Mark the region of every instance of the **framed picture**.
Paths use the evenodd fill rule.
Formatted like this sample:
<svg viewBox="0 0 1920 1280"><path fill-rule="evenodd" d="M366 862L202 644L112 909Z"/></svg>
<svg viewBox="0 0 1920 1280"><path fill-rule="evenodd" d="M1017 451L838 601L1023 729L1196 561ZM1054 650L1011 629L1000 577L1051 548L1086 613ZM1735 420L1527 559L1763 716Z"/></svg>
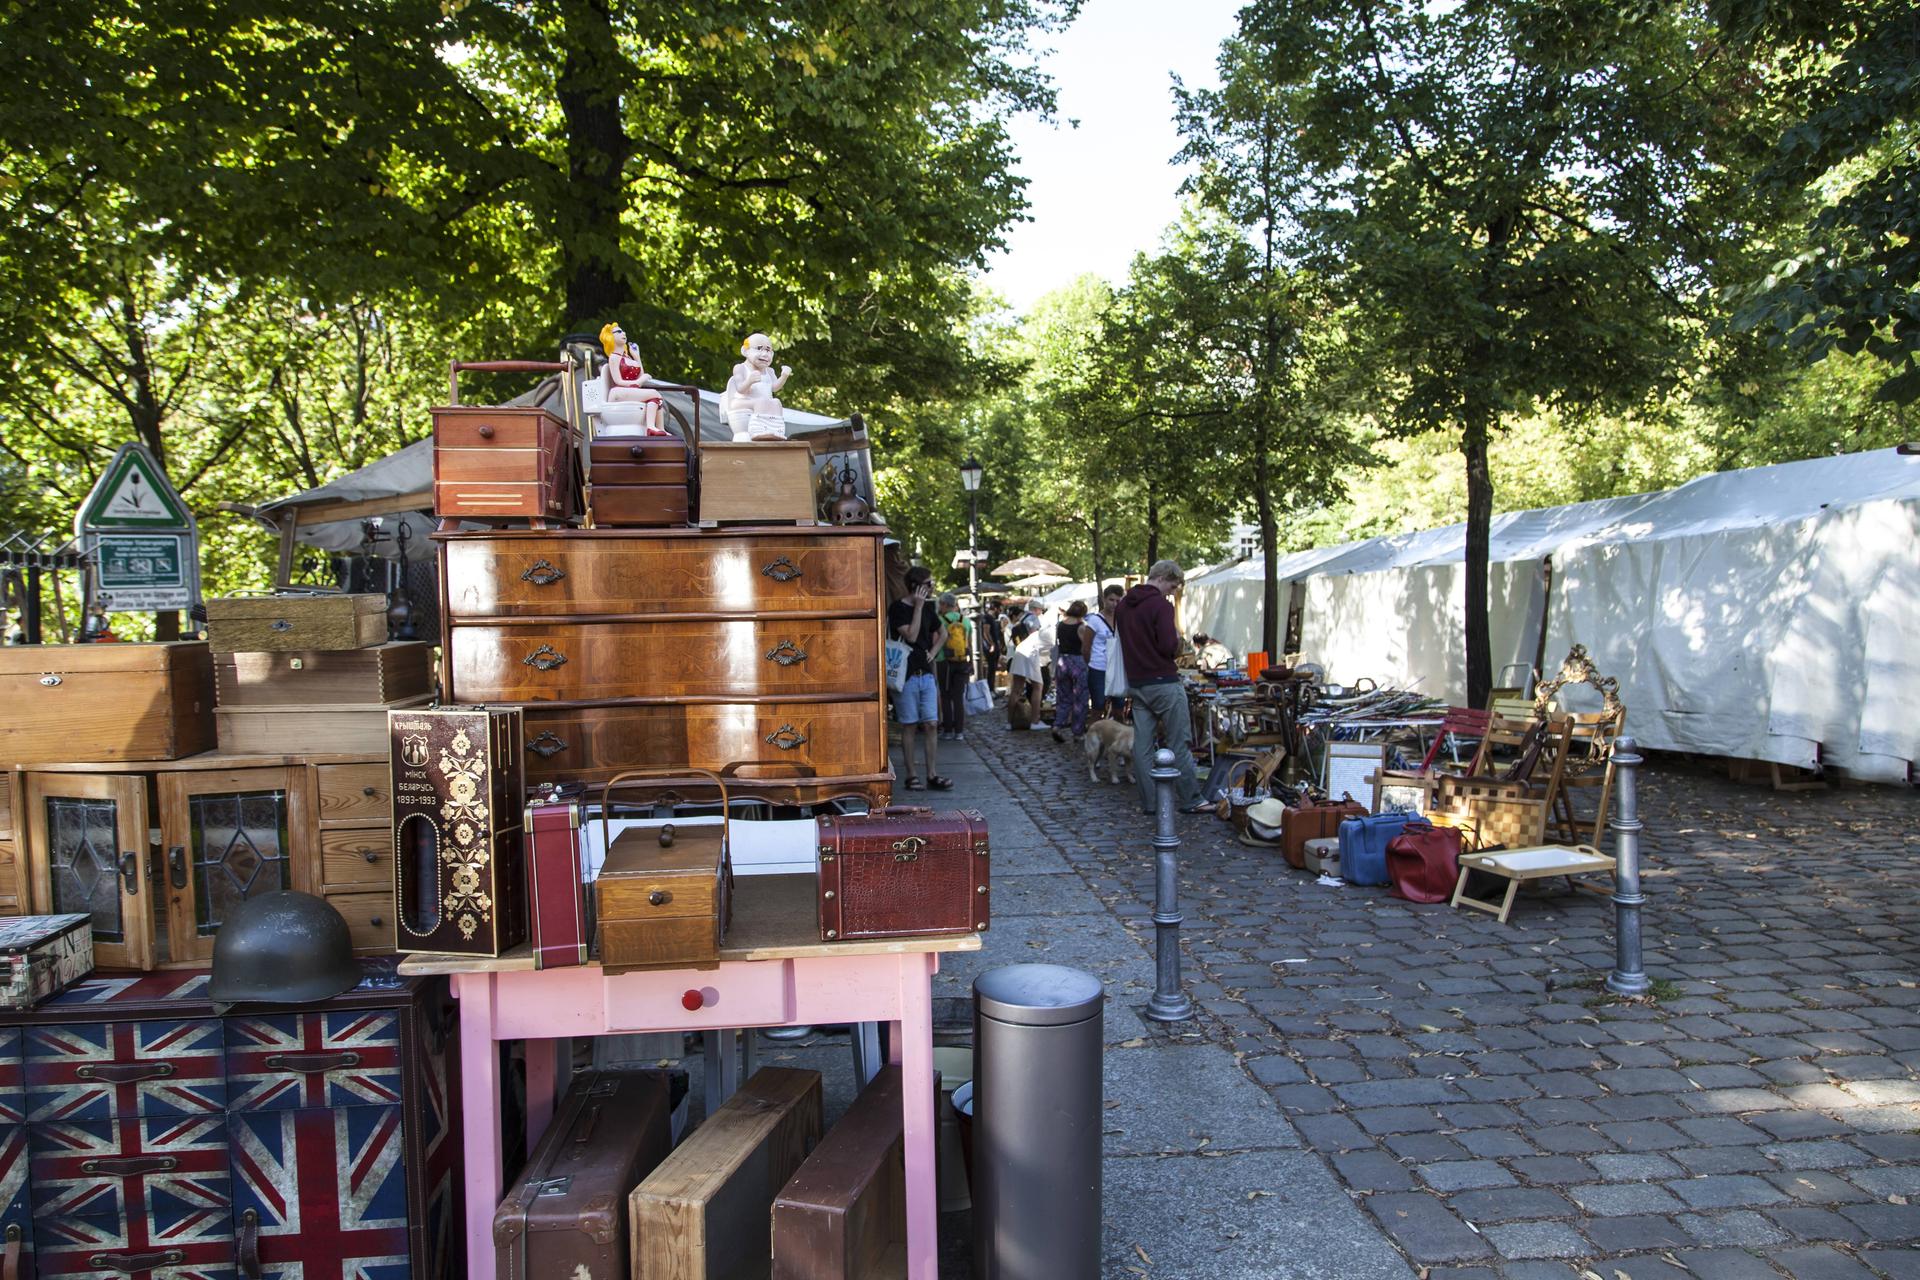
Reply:
<svg viewBox="0 0 1920 1280"><path fill-rule="evenodd" d="M1349 795L1375 813L1379 812L1381 801L1380 786L1368 779L1375 777L1384 766L1387 747L1382 743L1346 742L1331 742L1327 744L1322 785L1329 797L1337 801L1344 795Z"/></svg>

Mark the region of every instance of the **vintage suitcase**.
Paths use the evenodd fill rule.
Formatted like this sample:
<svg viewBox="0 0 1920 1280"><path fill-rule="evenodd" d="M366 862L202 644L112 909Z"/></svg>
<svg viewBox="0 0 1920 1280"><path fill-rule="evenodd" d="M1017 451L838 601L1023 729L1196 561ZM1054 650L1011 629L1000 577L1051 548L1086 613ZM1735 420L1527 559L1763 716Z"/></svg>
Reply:
<svg viewBox="0 0 1920 1280"><path fill-rule="evenodd" d="M602 438L591 444L591 513L596 527L662 527L688 524L693 510L690 477L698 473L690 465L688 443L677 436L665 438Z"/></svg>
<svg viewBox="0 0 1920 1280"><path fill-rule="evenodd" d="M215 744L212 662L206 642L189 642L0 646L0 744L0 765L69 762L112 762L170 760L211 750Z"/></svg>
<svg viewBox="0 0 1920 1280"><path fill-rule="evenodd" d="M1304 845L1307 839L1338 835L1340 823L1346 819L1367 816L1366 808L1347 797L1340 801L1316 802L1307 798L1297 805L1286 806L1281 825L1283 854L1288 864L1295 869L1305 869Z"/></svg>
<svg viewBox="0 0 1920 1280"><path fill-rule="evenodd" d="M591 896L584 887L580 832L581 810L579 786L570 786L528 801L525 818L530 939L536 969L587 964L592 938Z"/></svg>
<svg viewBox="0 0 1920 1280"><path fill-rule="evenodd" d="M819 925L821 938L828 941L911 935L972 933L990 927L990 865L988 831L984 816L973 810L940 811L919 807L892 807L866 816L821 815L817 820L819 859Z"/></svg>
<svg viewBox="0 0 1920 1280"><path fill-rule="evenodd" d="M901 1074L899 1065L883 1066L787 1182L774 1202L772 1222L772 1280L889 1280L906 1275L906 1211Z"/></svg>
<svg viewBox="0 0 1920 1280"><path fill-rule="evenodd" d="M628 830L606 844L607 854L594 884L599 961L608 974L642 970L717 967L732 908L732 872L728 846L729 824L724 818L720 825L668 825ZM604 785L601 804L603 832L611 830L607 814L612 789L644 779L655 787L664 779L702 777L719 789L722 814L728 811L726 782L717 775L698 770L623 772Z"/></svg>
<svg viewBox="0 0 1920 1280"><path fill-rule="evenodd" d="M213 654L244 652L296 652L314 650L357 650L383 644L387 641L387 597L378 593L320 593L316 592L218 598L206 601L208 644Z"/></svg>
<svg viewBox="0 0 1920 1280"><path fill-rule="evenodd" d="M769 1275L772 1202L819 1139L822 1125L822 1080L816 1071L763 1067L703 1123L634 1190L630 1198L635 1277L672 1277L676 1280L732 1280Z"/></svg>
<svg viewBox="0 0 1920 1280"><path fill-rule="evenodd" d="M1340 837L1318 837L1304 841L1303 858L1306 870L1317 875L1324 875L1336 878L1341 877Z"/></svg>
<svg viewBox="0 0 1920 1280"><path fill-rule="evenodd" d="M216 707L215 717L220 748L229 754L366 754L386 751L388 743L388 711L430 703L432 693L423 693L396 703L323 703L311 705L248 705Z"/></svg>
<svg viewBox="0 0 1920 1280"><path fill-rule="evenodd" d="M26 1009L69 988L92 972L94 967L91 917L82 913L0 918L0 1008Z"/></svg>
<svg viewBox="0 0 1920 1280"><path fill-rule="evenodd" d="M548 1129L517 1180L496 1209L493 1220L496 1274L503 1280L579 1277L625 1280L631 1270L627 1199L637 1185L672 1151L668 1076L652 1071L584 1071L575 1075Z"/></svg>
<svg viewBox="0 0 1920 1280"><path fill-rule="evenodd" d="M748 443L702 443L699 448L699 524L704 527L730 523L752 524L819 523L811 448L805 441L763 442Z"/></svg>
<svg viewBox="0 0 1920 1280"><path fill-rule="evenodd" d="M422 641L384 643L363 649L280 652L266 651L223 653L214 658L217 707L397 703L432 694L434 686L432 644Z"/></svg>
<svg viewBox="0 0 1920 1280"><path fill-rule="evenodd" d="M521 712L516 708L458 707L390 712L396 935L396 950L496 956L525 942L528 928L522 820L525 805L521 765Z"/></svg>
<svg viewBox="0 0 1920 1280"><path fill-rule="evenodd" d="M555 362L525 361L453 362L450 367L450 405L433 409L434 512L445 528L460 520L526 519L536 528L568 523L580 514L579 434L571 424L538 406L462 406L459 401L458 376L462 370L498 372L560 372L565 366Z"/></svg>

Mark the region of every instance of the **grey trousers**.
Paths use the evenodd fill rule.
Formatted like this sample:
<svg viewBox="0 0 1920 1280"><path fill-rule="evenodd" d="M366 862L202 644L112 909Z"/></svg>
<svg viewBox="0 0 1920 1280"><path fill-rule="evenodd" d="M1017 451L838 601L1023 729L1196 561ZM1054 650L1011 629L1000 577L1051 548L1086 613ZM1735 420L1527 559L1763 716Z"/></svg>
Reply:
<svg viewBox="0 0 1920 1280"><path fill-rule="evenodd" d="M1156 729L1167 748L1173 752L1175 766L1179 771L1177 806L1183 809L1197 804L1201 798L1190 743L1190 725L1188 699L1183 683L1173 682L1131 687L1134 726L1133 765L1143 810L1153 813L1157 808L1154 783L1150 775L1156 748Z"/></svg>

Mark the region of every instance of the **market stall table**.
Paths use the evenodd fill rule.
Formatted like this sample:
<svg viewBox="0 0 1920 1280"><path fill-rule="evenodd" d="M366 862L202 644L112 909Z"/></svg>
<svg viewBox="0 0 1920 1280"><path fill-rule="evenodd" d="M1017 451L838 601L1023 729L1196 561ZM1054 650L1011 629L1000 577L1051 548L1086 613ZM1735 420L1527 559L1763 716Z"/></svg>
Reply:
<svg viewBox="0 0 1920 1280"><path fill-rule="evenodd" d="M815 1024L896 1023L890 1043L902 1067L909 1277L935 1280L938 1271L931 984L941 952L980 950L979 934L827 943L819 940L814 876L741 876L736 883L733 920L716 969L604 974L599 965L536 970L526 947L495 959L414 954L401 962L402 974L448 974L460 1006L462 1097L469 1277L494 1280L491 1216L504 1191L500 1077L496 1041L555 1041L581 1036ZM529 1116L529 1149L551 1115L555 1058L528 1048L528 1098L541 1100L542 1110Z"/></svg>

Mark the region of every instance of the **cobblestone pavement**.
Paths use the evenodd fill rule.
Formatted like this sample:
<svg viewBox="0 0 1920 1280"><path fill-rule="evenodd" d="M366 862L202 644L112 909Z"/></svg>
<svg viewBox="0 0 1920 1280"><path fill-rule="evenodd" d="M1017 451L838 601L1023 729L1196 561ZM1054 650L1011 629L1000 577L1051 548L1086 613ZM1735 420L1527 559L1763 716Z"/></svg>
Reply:
<svg viewBox="0 0 1920 1280"><path fill-rule="evenodd" d="M1787 794L1728 782L1697 765L1659 760L1642 771L1648 972L1657 982L1652 1001L1617 1002L1599 984L1613 960L1612 905L1599 896L1522 892L1508 925L1475 913L1406 903L1383 890L1323 887L1268 852L1243 847L1213 818L1181 818L1187 977L1208 1037L1226 1044L1339 1179L1429 1280L1745 1280L1749 1277L1920 1279L1920 802L1911 790L1881 787ZM999 716L979 720L969 738L989 767L1114 916L1150 945L1151 831L1129 788L1089 783L1080 751L1040 733L1007 733Z"/></svg>

